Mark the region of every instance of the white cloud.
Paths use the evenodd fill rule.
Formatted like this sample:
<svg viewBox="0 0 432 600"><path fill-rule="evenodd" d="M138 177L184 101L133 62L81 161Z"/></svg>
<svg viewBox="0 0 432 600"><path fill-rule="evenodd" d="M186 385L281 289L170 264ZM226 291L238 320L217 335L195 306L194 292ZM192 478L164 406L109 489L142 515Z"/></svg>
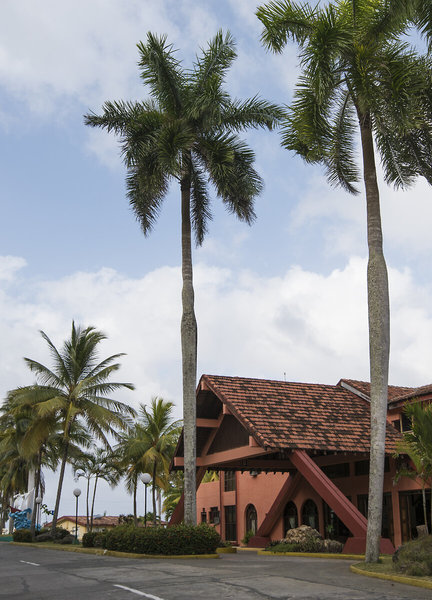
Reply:
<svg viewBox="0 0 432 600"><path fill-rule="evenodd" d="M335 383L342 377L369 379L366 298L366 260L352 257L343 269L335 270L326 276L293 266L280 277L258 276L255 272L212 267L201 263L195 269L196 305L199 333L199 359L198 374L206 373L284 379L310 382ZM21 359L25 355L49 364L50 359L45 344L36 331L43 329L58 346L69 333L72 318L85 325L91 324L106 332L109 338L102 346L102 356L126 351L117 380L135 382L136 392L123 392L119 398L136 406L140 402L147 403L154 394L176 402L178 417L181 412L180 313L181 268L160 267L139 279L128 278L109 268L94 272L80 272L55 280L31 283L20 281L18 269L26 264L24 259L4 256L0 261L0 273L5 275L0 281L0 361L2 365L1 394L16 386L30 383L34 380ZM391 383L402 385L426 384L430 378L429 358L432 351L432 306L430 290L415 283L409 271L390 270L392 321ZM98 497L96 511L129 512L131 502L121 486L111 493L106 485ZM62 514L73 512L72 479L68 476L62 502ZM54 504L56 477L47 473L48 490L46 500L50 506Z"/></svg>

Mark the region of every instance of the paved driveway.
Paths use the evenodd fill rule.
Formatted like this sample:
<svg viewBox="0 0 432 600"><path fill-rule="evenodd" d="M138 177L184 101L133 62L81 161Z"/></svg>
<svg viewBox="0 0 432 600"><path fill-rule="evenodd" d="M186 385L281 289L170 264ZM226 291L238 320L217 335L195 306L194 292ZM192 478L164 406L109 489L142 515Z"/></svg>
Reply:
<svg viewBox="0 0 432 600"><path fill-rule="evenodd" d="M152 600L189 600L193 599L216 600L283 600L372 600L432 599L432 591L356 575L349 572L349 561L277 557L263 557L250 553L223 556L215 560L133 560L14 546L3 543L0 547L0 597L9 600L133 600L140 597Z"/></svg>

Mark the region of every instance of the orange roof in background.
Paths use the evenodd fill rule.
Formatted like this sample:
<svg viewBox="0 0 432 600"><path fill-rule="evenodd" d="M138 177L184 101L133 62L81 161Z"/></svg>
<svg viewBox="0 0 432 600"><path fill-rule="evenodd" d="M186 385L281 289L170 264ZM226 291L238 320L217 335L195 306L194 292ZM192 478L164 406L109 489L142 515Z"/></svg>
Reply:
<svg viewBox="0 0 432 600"><path fill-rule="evenodd" d="M114 526L118 525L119 520L119 516L104 516L97 518L93 518L93 526L99 527L102 526ZM72 521L75 525L75 515L71 516L62 516L58 518L57 523L61 524L60 523L64 521ZM86 526L86 516L78 516L77 521L80 526ZM47 526L51 525L51 523L48 523Z"/></svg>
<svg viewBox="0 0 432 600"><path fill-rule="evenodd" d="M370 416L369 403L340 385L309 384L224 376L203 375L202 379L221 401L225 403L242 424L261 446L271 449L296 449L344 452L368 453L370 448L369 440L370 432ZM386 453L393 453L400 434L389 424L387 430ZM355 380L345 380L353 385Z"/></svg>

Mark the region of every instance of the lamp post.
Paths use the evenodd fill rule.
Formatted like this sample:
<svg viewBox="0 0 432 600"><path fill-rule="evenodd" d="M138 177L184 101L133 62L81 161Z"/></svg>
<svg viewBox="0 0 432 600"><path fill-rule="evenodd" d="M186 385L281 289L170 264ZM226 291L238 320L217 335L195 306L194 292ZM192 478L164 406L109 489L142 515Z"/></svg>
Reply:
<svg viewBox="0 0 432 600"><path fill-rule="evenodd" d="M40 506L42 502L42 497L38 496L35 500L36 506L36 531L40 530L39 529L40 510Z"/></svg>
<svg viewBox="0 0 432 600"><path fill-rule="evenodd" d="M73 490L73 493L76 498L76 504L75 533L75 543L77 543L78 539L78 500L81 493L81 491L78 487Z"/></svg>
<svg viewBox="0 0 432 600"><path fill-rule="evenodd" d="M145 528L147 525L147 486L150 482L152 478L151 478L150 474L146 473L143 473L140 478L143 483L144 483L145 487L145 507L144 524Z"/></svg>

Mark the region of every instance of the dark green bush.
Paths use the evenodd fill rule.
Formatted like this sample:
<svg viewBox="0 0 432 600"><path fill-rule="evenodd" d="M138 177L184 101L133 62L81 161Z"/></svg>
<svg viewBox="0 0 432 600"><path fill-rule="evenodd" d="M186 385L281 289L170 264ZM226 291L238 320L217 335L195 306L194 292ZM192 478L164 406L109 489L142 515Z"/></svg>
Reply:
<svg viewBox="0 0 432 600"><path fill-rule="evenodd" d="M327 553L341 553L344 545L334 540L307 539L301 542L283 542L285 541L271 542L265 549L272 552L294 552Z"/></svg>
<svg viewBox="0 0 432 600"><path fill-rule="evenodd" d="M98 532L88 532L83 535L82 542L83 547L98 547L100 548L105 547L106 530Z"/></svg>
<svg viewBox="0 0 432 600"><path fill-rule="evenodd" d="M416 576L428 576L432 575L432 534L407 543L400 547L393 556L393 567L395 571L409 575Z"/></svg>
<svg viewBox="0 0 432 600"><path fill-rule="evenodd" d="M247 546L251 538L254 537L255 534L253 530L248 530L245 534L242 540L241 539L242 544L246 545Z"/></svg>
<svg viewBox="0 0 432 600"><path fill-rule="evenodd" d="M13 532L13 541L15 542L19 542L23 543L28 542L32 542L32 538L31 533L29 529L18 529Z"/></svg>
<svg viewBox="0 0 432 600"><path fill-rule="evenodd" d="M106 533L104 547L110 550L143 554L182 555L214 554L220 542L220 537L213 527L203 524L196 526L177 525L166 528L160 527L151 527L145 528L128 525L121 525Z"/></svg>
<svg viewBox="0 0 432 600"><path fill-rule="evenodd" d="M40 531L36 538L36 542L42 542L51 541L55 543L72 543L73 537L68 530L61 527L56 527L53 534L50 529L46 529L42 534Z"/></svg>
<svg viewBox="0 0 432 600"><path fill-rule="evenodd" d="M266 548L266 550L273 552L298 552L302 551L299 548L299 544L295 543L279 542L275 542L277 543L270 543Z"/></svg>

